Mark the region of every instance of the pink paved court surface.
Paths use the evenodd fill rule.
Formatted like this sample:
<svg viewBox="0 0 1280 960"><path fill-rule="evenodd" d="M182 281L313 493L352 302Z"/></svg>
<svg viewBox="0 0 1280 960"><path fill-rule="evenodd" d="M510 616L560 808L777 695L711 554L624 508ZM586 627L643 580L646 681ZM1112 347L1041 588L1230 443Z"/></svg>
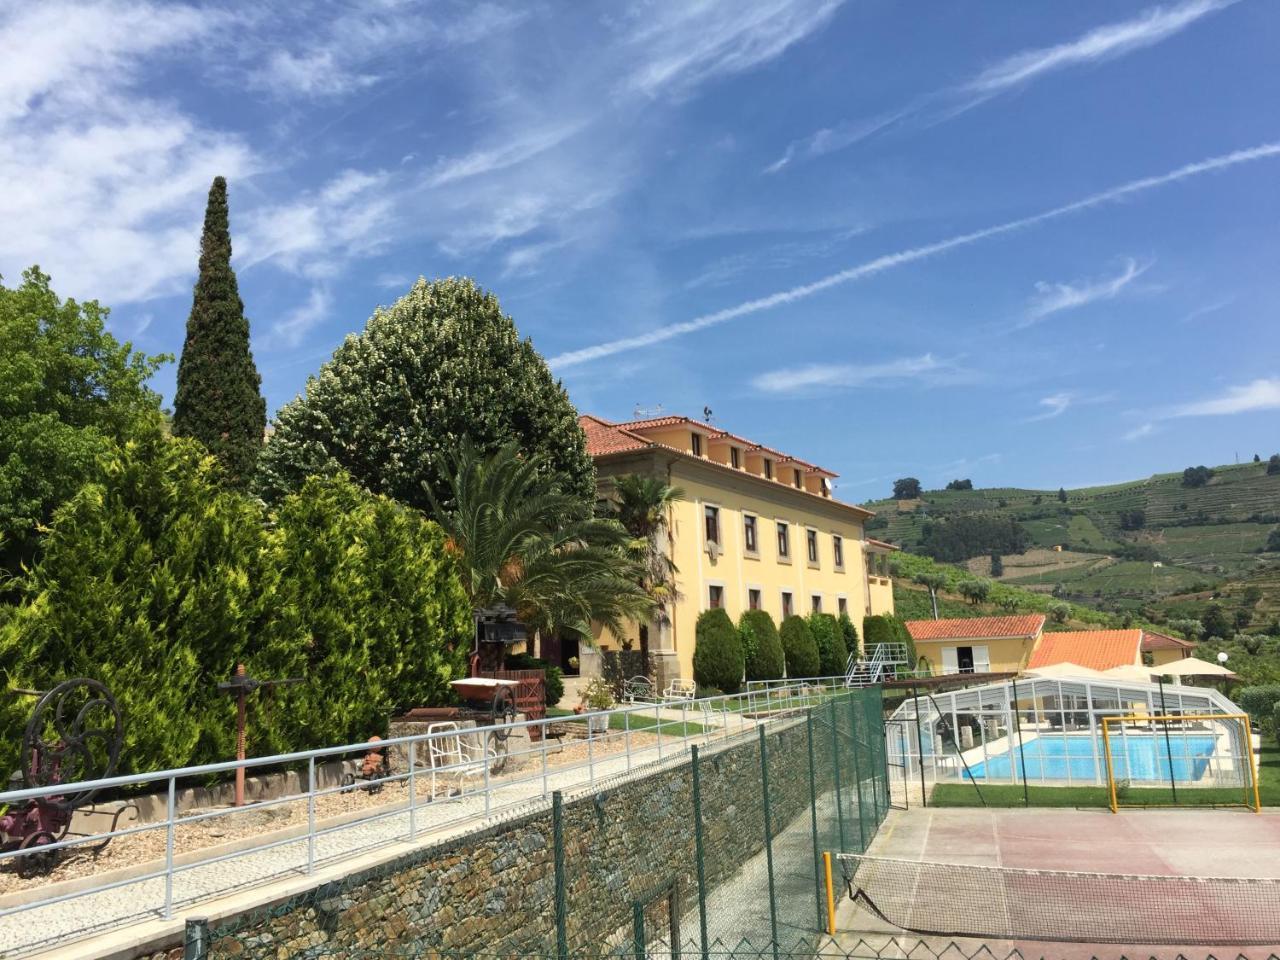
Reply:
<svg viewBox="0 0 1280 960"><path fill-rule="evenodd" d="M1079 958L1206 956L1264 958L1280 951L1280 883L1250 883L1248 879L1280 879L1280 813L1221 810L1102 811L1056 810L915 809L892 811L868 853L877 857L952 864L1162 877L1247 878L1244 882L1220 884L1169 880L1124 881L965 871L916 870L890 864L862 864L854 884L866 888L884 914L902 926L926 931L987 933L981 939L926 936L900 932L845 895L837 914L838 944L847 951L863 939L875 948L897 931L903 955L925 955L907 948L922 939L937 952L955 938L966 954L985 944L1000 958L1015 948L1025 957ZM990 934L999 929L1015 935L1020 930L1061 940L999 938ZM1064 942L1090 931L1107 943ZM1242 940L1265 941L1241 946Z"/></svg>

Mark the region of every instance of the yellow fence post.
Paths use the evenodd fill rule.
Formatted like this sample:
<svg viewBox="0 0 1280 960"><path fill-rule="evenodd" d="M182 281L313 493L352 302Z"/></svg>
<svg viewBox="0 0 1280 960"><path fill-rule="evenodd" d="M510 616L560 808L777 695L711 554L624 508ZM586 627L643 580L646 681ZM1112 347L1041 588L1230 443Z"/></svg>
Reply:
<svg viewBox="0 0 1280 960"><path fill-rule="evenodd" d="M830 936L834 936L836 931L835 908L835 901L832 874L832 859L829 851L824 851L823 854L827 903L827 914L828 918L827 931Z"/></svg>
<svg viewBox="0 0 1280 960"><path fill-rule="evenodd" d="M1113 813L1118 813L1118 806L1112 756L1110 746L1110 740L1109 723L1112 717L1102 717L1102 723L1103 743L1109 792L1110 808Z"/></svg>

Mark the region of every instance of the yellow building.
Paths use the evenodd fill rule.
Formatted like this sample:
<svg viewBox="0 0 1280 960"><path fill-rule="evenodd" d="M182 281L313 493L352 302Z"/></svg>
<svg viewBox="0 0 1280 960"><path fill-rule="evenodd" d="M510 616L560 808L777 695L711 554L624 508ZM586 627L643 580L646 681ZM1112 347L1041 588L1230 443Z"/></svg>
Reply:
<svg viewBox="0 0 1280 960"><path fill-rule="evenodd" d="M906 626L912 637L918 659L925 660L934 675L962 673L1017 673L1023 670L1040 644L1045 622L1044 615L1026 615L907 621Z"/></svg>
<svg viewBox="0 0 1280 960"><path fill-rule="evenodd" d="M735 622L745 609L766 609L779 624L786 615L812 612L848 613L860 628L863 615L894 612L888 557L895 547L865 537L864 522L872 512L832 498L833 472L690 418L672 416L615 424L590 415L579 418L596 467L601 498L610 496L613 476L650 473L683 490L685 499L673 505L668 548L678 570L677 581L681 597L664 616L649 624L634 624L634 634L619 638L605 633L596 638L604 650L624 645L649 652L660 685L676 677L691 679L696 617L705 609L722 606ZM593 672L591 651L582 650L583 673Z"/></svg>

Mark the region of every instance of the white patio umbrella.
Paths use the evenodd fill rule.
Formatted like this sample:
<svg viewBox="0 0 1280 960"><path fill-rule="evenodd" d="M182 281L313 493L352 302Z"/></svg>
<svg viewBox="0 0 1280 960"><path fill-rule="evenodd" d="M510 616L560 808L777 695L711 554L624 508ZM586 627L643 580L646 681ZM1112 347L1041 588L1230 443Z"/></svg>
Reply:
<svg viewBox="0 0 1280 960"><path fill-rule="evenodd" d="M1023 672L1029 676L1053 678L1097 678L1107 676L1103 672L1070 662L1059 662L1042 667L1027 670Z"/></svg>
<svg viewBox="0 0 1280 960"><path fill-rule="evenodd" d="M1148 683L1153 682L1155 675L1159 673L1159 669L1135 664L1124 664L1104 671L1105 676Z"/></svg>
<svg viewBox="0 0 1280 960"><path fill-rule="evenodd" d="M1238 675L1222 666L1193 657L1189 657L1150 669L1154 672L1164 676L1187 677L1212 677L1236 679Z"/></svg>

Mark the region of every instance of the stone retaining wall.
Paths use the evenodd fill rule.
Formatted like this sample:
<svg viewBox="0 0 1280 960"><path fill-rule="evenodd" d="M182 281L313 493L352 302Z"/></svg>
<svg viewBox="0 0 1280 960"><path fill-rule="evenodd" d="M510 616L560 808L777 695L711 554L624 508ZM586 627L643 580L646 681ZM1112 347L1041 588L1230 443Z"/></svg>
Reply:
<svg viewBox="0 0 1280 960"><path fill-rule="evenodd" d="M213 931L210 958L337 957L373 948L408 955L443 951L555 955L555 841L552 811L543 808L470 835L415 852L383 866L325 886L263 914L255 913L230 921ZM564 803L562 820L569 949L598 949L630 927L633 903L673 884L684 898L697 897L692 766L686 762L639 777L621 778ZM759 743L754 740L703 751L700 772L707 884L711 889L765 847ZM799 818L809 816L810 786L805 723L770 726L767 736L771 816L774 835Z"/></svg>

